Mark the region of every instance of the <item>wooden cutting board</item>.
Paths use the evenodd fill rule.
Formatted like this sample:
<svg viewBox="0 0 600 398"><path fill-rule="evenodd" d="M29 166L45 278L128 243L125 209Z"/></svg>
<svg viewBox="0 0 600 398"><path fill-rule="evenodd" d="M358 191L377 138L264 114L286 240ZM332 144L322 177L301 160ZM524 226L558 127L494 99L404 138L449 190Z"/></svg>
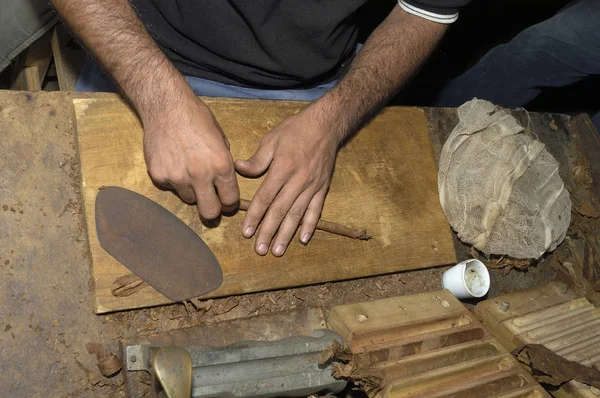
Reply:
<svg viewBox="0 0 600 398"><path fill-rule="evenodd" d="M224 285L204 297L215 297L355 278L452 263L456 261L450 229L439 204L437 189L437 173L425 115L422 109L393 107L385 109L340 151L332 183L322 215L324 219L366 229L374 238L368 241L358 241L317 231L308 246L301 246L296 237L282 258L255 255L252 241L241 236L242 213L222 218L217 227L205 227L199 219L196 207L184 204L173 193L156 188L147 174L143 152L141 123L133 111L120 99L75 99L74 103L80 152L83 194L92 260L96 312L101 313L164 304L170 301L150 287L146 287L129 296L116 297L111 293L116 279L131 273L99 246L95 228L94 203L99 187L113 185L128 188L154 200L178 216L200 235L220 261L224 274ZM230 142L234 159L245 159L254 153L262 136L287 116L294 114L308 104L299 102L220 99L205 99ZM242 197L251 198L262 180L238 178Z"/></svg>

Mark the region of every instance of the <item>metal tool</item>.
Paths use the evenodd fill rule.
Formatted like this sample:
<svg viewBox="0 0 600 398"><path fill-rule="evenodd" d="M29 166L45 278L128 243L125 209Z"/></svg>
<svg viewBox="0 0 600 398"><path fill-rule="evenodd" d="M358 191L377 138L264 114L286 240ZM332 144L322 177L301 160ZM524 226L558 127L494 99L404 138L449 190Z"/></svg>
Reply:
<svg viewBox="0 0 600 398"><path fill-rule="evenodd" d="M166 396L170 398L189 398L192 390L192 359L190 353L183 348L173 346L171 347L164 347L156 351L152 359L152 366L155 376Z"/></svg>
<svg viewBox="0 0 600 398"><path fill-rule="evenodd" d="M322 351L330 347L334 341L342 342L340 336L333 331L322 329L314 331L312 336L298 336L270 342L242 342L224 347L211 347L195 346L183 348L175 347L160 347L149 345L130 345L125 347L125 368L128 372L135 371L149 371L154 379L155 396L165 395L170 398L177 398L169 391L176 391L174 385L186 386L191 382L191 397L197 398L202 397L303 397L315 394L325 394L339 392L345 388L347 382L333 378L331 364L320 368L319 361ZM186 366L172 364L186 364L191 356L191 376ZM169 357L168 361L159 359Z"/></svg>
<svg viewBox="0 0 600 398"><path fill-rule="evenodd" d="M177 217L153 201L135 192L119 187L107 187L100 190L96 198L95 209L96 229L99 242L103 249L166 297L174 301L182 301L208 293L221 285L223 277L221 267L210 249L195 232Z"/></svg>

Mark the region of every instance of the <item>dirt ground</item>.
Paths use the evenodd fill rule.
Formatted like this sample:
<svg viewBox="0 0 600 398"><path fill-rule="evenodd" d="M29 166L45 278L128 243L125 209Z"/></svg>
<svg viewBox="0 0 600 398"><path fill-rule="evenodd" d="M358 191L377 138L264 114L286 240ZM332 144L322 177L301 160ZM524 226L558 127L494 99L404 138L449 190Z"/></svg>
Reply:
<svg viewBox="0 0 600 398"><path fill-rule="evenodd" d="M103 379L98 370L95 356L89 352L98 344L116 353L118 339L150 334L203 323L212 323L230 319L306 307L322 306L327 313L336 304L357 302L440 289L440 280L444 267L299 288L238 296L204 302L201 308L186 303L98 316L93 313L89 255L81 202L78 161L70 100L76 95L67 93L39 94L0 92L0 382L3 396L22 397L125 397L122 375ZM550 256L522 270L508 268L492 269L492 296L545 283L551 280L559 264ZM457 242L459 260L472 256L470 249Z"/></svg>

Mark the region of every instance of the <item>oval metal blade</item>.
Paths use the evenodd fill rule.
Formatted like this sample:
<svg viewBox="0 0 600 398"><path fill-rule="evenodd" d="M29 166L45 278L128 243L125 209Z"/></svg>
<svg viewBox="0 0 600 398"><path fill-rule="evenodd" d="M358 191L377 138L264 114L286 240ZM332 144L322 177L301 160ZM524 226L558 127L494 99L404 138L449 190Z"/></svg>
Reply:
<svg viewBox="0 0 600 398"><path fill-rule="evenodd" d="M221 268L216 258L210 249L195 232L176 216L155 202L135 192L119 187L106 187L98 192L95 204L95 213L97 236L103 249L163 295L174 301L182 301L208 293L221 285L223 277Z"/></svg>

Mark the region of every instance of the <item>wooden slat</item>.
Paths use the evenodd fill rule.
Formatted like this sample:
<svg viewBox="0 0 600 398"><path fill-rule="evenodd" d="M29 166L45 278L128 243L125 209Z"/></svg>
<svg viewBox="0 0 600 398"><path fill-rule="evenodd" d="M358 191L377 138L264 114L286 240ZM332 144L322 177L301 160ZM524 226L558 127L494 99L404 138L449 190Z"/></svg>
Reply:
<svg viewBox="0 0 600 398"><path fill-rule="evenodd" d="M100 248L96 237L94 217L94 201L99 187L113 185L129 188L156 201L178 216L195 230L215 253L223 268L224 280L222 287L207 296L214 297L346 279L452 263L456 261L450 229L439 204L437 189L437 172L432 153L424 112L416 108L387 108L341 150L322 218L356 227L365 227L374 238L368 241L358 241L317 231L308 247L301 246L295 238L283 258L278 259L270 255L261 258L253 252L253 242L241 237L242 214L222 218L217 228L207 228L200 223L196 207L186 205L170 192L157 189L151 182L145 167L142 144L142 129L137 116L120 100L74 100L80 150L84 201L92 256L96 312L100 313L167 303L168 299L147 287L128 297L114 297L110 291L115 280L129 271ZM233 158L247 158L254 153L263 134L284 118L299 111L306 103L277 101L205 99L230 141ZM238 178L242 196L250 199L262 180Z"/></svg>
<svg viewBox="0 0 600 398"><path fill-rule="evenodd" d="M533 387L527 388L521 390L504 395L497 397L498 398L541 398L547 396L547 392L540 386Z"/></svg>
<svg viewBox="0 0 600 398"><path fill-rule="evenodd" d="M11 86L11 90L30 91L41 91L41 82L39 78L39 70L37 66L24 66Z"/></svg>
<svg viewBox="0 0 600 398"><path fill-rule="evenodd" d="M600 391L594 388L582 383L577 382L573 380L562 385L560 389L554 392L553 395L557 398L598 398L600 395Z"/></svg>
<svg viewBox="0 0 600 398"><path fill-rule="evenodd" d="M71 39L66 29L61 23L54 28L51 39L52 51L54 58L54 62L60 91L75 91L76 84L82 65L83 60L85 56L82 51L78 51L68 47L67 45Z"/></svg>
<svg viewBox="0 0 600 398"><path fill-rule="evenodd" d="M569 302L542 310L535 313L516 318L512 320L512 324L515 329L514 332L518 333L524 330L530 330L558 321L563 321L565 318L582 313L588 312L594 308L585 298L579 298Z"/></svg>
<svg viewBox="0 0 600 398"><path fill-rule="evenodd" d="M49 31L42 36L30 45L15 63L15 68L19 71L11 86L11 90L41 91L45 77L52 59L52 49L50 43L51 32Z"/></svg>

